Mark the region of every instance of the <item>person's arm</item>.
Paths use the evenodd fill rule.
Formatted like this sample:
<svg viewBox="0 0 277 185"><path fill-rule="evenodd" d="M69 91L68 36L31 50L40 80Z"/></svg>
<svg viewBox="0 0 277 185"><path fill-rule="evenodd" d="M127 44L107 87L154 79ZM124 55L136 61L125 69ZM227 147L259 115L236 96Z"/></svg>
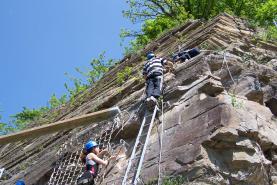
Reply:
<svg viewBox="0 0 277 185"><path fill-rule="evenodd" d="M166 63L166 67L167 66L172 69L174 66L173 62L169 61L167 61Z"/></svg>
<svg viewBox="0 0 277 185"><path fill-rule="evenodd" d="M143 68L143 72L142 72L144 79L147 79L147 74L146 67L146 63Z"/></svg>
<svg viewBox="0 0 277 185"><path fill-rule="evenodd" d="M104 155L109 155L108 149L104 149L97 155L99 158L103 158Z"/></svg>
<svg viewBox="0 0 277 185"><path fill-rule="evenodd" d="M143 68L143 70L142 74L144 77L144 79L147 75L145 68Z"/></svg>
<svg viewBox="0 0 277 185"><path fill-rule="evenodd" d="M92 153L90 153L89 156L89 158L95 161L96 163L101 164L105 166L107 166L109 161L112 160L116 159L116 157L115 156L111 156L108 160L104 160L100 158L96 155Z"/></svg>
<svg viewBox="0 0 277 185"><path fill-rule="evenodd" d="M167 64L167 60L165 58L161 58L160 60L162 65L163 65L163 66Z"/></svg>

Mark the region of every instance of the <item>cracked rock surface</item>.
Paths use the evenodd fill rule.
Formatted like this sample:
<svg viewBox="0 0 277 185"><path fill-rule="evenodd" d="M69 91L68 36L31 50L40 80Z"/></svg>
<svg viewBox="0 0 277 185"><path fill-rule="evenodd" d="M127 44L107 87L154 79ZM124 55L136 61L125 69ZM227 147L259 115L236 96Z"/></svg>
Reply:
<svg viewBox="0 0 277 185"><path fill-rule="evenodd" d="M202 49L201 54L183 63L175 64L174 71L164 75L164 104L163 115L160 111L152 131L141 174L141 179L145 182L155 181L158 176L158 167L160 166L163 177L183 176L187 184L194 185L234 185L270 185L277 184L277 75L276 67L277 53L276 43L266 42L256 39L254 30L249 29L246 22L226 14L221 14L209 22L191 21L165 34L145 47L140 53L127 56L101 79L97 85L79 95L74 105L69 105L59 108L56 120L60 120L118 105L123 112L120 123L125 125L117 136L113 135L112 143L117 144L122 138L129 145L101 184L111 181L115 184L120 184L121 180L115 180L124 174L141 121L145 108L142 104L144 97L144 82L140 76L143 63L143 56L146 51L152 50L159 56L169 57L172 52L176 52L180 46L185 49L195 47ZM99 122L98 124L57 133L2 146L0 150L0 166L8 170L11 176L1 184L13 184L19 178L24 178L28 184L46 184L59 158L56 154L61 145L72 140L87 130L91 131L90 137L96 137L104 128ZM115 75L127 66L132 67L132 75L123 85L117 84ZM161 122L164 128L163 134L162 159L159 162ZM80 143L66 152L71 152L81 149Z"/></svg>

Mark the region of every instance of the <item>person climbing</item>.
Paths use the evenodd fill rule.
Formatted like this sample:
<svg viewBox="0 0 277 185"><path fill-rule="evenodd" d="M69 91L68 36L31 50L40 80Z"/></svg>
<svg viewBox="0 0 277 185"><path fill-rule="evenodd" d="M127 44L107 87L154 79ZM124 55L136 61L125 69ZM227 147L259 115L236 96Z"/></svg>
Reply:
<svg viewBox="0 0 277 185"><path fill-rule="evenodd" d="M165 65L173 66L172 62L168 61L165 59L156 57L154 53L152 52L148 52L146 56L147 60L143 68L143 75L146 80L146 101L150 106L155 105L157 104L157 100L161 95L162 91L163 75L165 69Z"/></svg>
<svg viewBox="0 0 277 185"><path fill-rule="evenodd" d="M173 62L178 63L180 62L181 63L186 61L200 54L200 50L197 48L193 48L191 49L183 50L176 53L172 56L173 60Z"/></svg>
<svg viewBox="0 0 277 185"><path fill-rule="evenodd" d="M116 158L115 156L111 156L108 160L103 160L102 158L106 155L108 154L108 150L103 150L100 152L99 146L95 141L89 140L85 145L85 147L82 152L80 157L82 161L85 165L85 171L82 175L77 181L77 184L80 185L94 185L94 177L95 179L98 173L98 166L101 165L107 166L110 160L114 160Z"/></svg>

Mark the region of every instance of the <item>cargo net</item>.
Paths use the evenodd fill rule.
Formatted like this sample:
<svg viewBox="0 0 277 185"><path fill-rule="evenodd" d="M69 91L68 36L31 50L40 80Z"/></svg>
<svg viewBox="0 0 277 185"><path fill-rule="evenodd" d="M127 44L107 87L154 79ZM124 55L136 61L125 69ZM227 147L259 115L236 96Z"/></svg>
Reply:
<svg viewBox="0 0 277 185"><path fill-rule="evenodd" d="M99 124L104 126L94 126L87 129L79 133L75 137L71 137L70 141L63 144L60 148L58 152L59 158L48 182L48 185L74 185L77 183L77 179L81 176L85 169L84 164L82 164L80 157L83 147L83 143L85 142L93 136L99 145L99 149L108 148L111 152L116 146L112 146L111 143L112 135L116 134L116 130L118 130L119 120L118 116L111 122ZM105 169L102 169L100 165L99 174L105 174ZM102 181L98 175L95 180L96 184L99 184L98 181ZM101 133L98 135L94 133ZM62 152L66 150L68 152Z"/></svg>

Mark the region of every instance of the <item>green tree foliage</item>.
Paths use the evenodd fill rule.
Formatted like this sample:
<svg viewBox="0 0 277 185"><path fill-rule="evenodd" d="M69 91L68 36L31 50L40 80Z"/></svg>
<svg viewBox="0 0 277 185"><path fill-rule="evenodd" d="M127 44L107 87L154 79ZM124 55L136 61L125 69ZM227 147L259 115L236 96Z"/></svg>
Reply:
<svg viewBox="0 0 277 185"><path fill-rule="evenodd" d="M121 85L122 84L129 78L132 72L132 68L127 66L128 67L126 67L121 71L117 73L117 83Z"/></svg>
<svg viewBox="0 0 277 185"><path fill-rule="evenodd" d="M15 130L14 127L10 126L12 125L7 124L2 121L2 115L0 115L0 135L4 135Z"/></svg>
<svg viewBox="0 0 277 185"><path fill-rule="evenodd" d="M65 87L69 93L70 97L71 101L72 100L80 93L84 91L89 87L94 85L100 78L102 78L105 73L109 71L110 67L114 65L117 61L113 59L106 59L105 54L105 52L102 52L98 57L93 59L90 63L90 67L85 71L84 71L79 68L75 68L75 70L85 78L85 81L80 78L73 77L71 76L67 73L64 74L69 77L70 81L72 81L74 86L73 88L70 88L68 84L66 83L65 82Z"/></svg>
<svg viewBox="0 0 277 185"><path fill-rule="evenodd" d="M256 21L257 19L258 25L259 25L263 26L265 29L266 30L263 35L265 40L269 40L269 39L277 41L277 1L275 0L269 0L262 4L262 6L257 10L257 14L255 16Z"/></svg>
<svg viewBox="0 0 277 185"><path fill-rule="evenodd" d="M172 19L182 20L184 19L183 14L192 16L198 19L208 19L219 14L221 12L228 12L238 16L246 17L251 19L255 17L260 9L264 9L265 10L263 14L276 14L276 0L212 0L126 0L129 6L128 10L123 11L123 15L132 21L132 22L143 21L155 18L162 15ZM271 13L266 13L269 8L272 9ZM269 16L271 18L273 17Z"/></svg>
<svg viewBox="0 0 277 185"><path fill-rule="evenodd" d="M61 105L65 104L67 101L67 95L63 95L59 98L58 99L54 93L50 98L48 102L49 102L49 108L52 109L60 106Z"/></svg>
<svg viewBox="0 0 277 185"><path fill-rule="evenodd" d="M44 106L36 109L32 109L25 107L22 108L24 109L20 112L16 114L11 116L11 119L8 124L6 123L1 122L1 114L0 117L0 135L8 134L8 133L23 129L30 123L36 121L37 121L43 117L49 110L57 107L66 103L67 99L67 97L68 96L64 95L59 98L58 99L54 93L50 98L48 102L49 104L48 106Z"/></svg>
<svg viewBox="0 0 277 185"><path fill-rule="evenodd" d="M208 19L213 17L222 12L225 12L251 20L259 25L264 26L266 25L270 32L270 36L274 37L276 31L276 27L273 24L274 19L277 19L276 13L277 5L277 0L200 0L126 0L129 6L128 10L123 11L123 15L134 23L143 22L140 32L137 31L123 30L121 34L121 38L132 37L134 38L126 49L126 53L135 51L143 47L152 40L158 37L162 32L175 26L180 23L190 19Z"/></svg>
<svg viewBox="0 0 277 185"><path fill-rule="evenodd" d="M165 16L172 19L180 19L183 17L179 15L181 15L187 12L184 5L185 4L184 0L126 0L127 4L129 5L129 9L124 11L123 10L123 15L132 21L133 23L141 21L145 21L150 19L154 19L157 17L161 16Z"/></svg>
<svg viewBox="0 0 277 185"><path fill-rule="evenodd" d="M36 109L30 109L26 107L23 107L23 110L20 112L12 116L12 121L11 121L14 127L19 130L25 128L28 123L38 120L42 115L46 113L49 109L48 107L43 107Z"/></svg>
<svg viewBox="0 0 277 185"><path fill-rule="evenodd" d="M117 62L113 59L106 59L105 54L105 52L103 52L97 57L99 58L94 58L90 63L90 68L87 74L87 81L92 85L96 83L105 73L109 71L109 68L115 64Z"/></svg>
<svg viewBox="0 0 277 185"><path fill-rule="evenodd" d="M275 26L273 22L276 21L277 21L277 1L275 0L268 0L260 6L257 10L255 15L255 19L259 22L260 25L269 26Z"/></svg>
<svg viewBox="0 0 277 185"><path fill-rule="evenodd" d="M143 24L140 32L139 32L123 29L121 31L120 37L122 38L131 37L136 38L130 42L130 48L126 47L125 50L126 48L125 54L132 53L137 51L142 48L151 41L156 38L162 33L167 30L176 26L180 21L177 19L172 19L163 15L160 15L153 19L146 20ZM187 15L182 14L182 16L185 20L185 17L188 18Z"/></svg>
<svg viewBox="0 0 277 185"><path fill-rule="evenodd" d="M88 85L82 82L82 80L75 77L70 77L69 76L66 72L65 75L69 77L69 79L73 82L74 87L73 88L69 87L69 86L66 82L64 85L69 94L70 101L71 100L72 100L81 92L85 91L88 87Z"/></svg>
<svg viewBox="0 0 277 185"><path fill-rule="evenodd" d="M5 132L5 125L1 120L2 120L2 116L0 115L0 135L1 135L5 134L4 130Z"/></svg>
<svg viewBox="0 0 277 185"><path fill-rule="evenodd" d="M0 135L4 135L14 131L16 129L10 125L6 124L7 123L0 122Z"/></svg>

